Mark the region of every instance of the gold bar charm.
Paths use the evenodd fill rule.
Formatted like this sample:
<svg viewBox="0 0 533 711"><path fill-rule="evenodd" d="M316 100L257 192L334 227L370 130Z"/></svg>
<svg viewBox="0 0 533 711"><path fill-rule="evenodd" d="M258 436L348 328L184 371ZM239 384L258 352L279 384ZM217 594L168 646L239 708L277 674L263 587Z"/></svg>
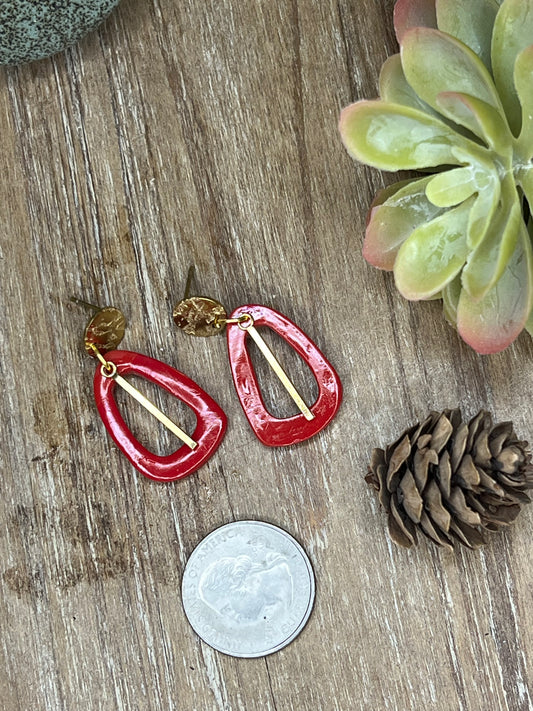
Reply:
<svg viewBox="0 0 533 711"><path fill-rule="evenodd" d="M247 324L251 321L247 320L238 325L239 327L248 332L257 345L280 380L287 391L302 413L307 421L313 420L315 416L310 410L290 380L279 362L253 324L253 319L250 325Z"/></svg>
<svg viewBox="0 0 533 711"><path fill-rule="evenodd" d="M119 374L111 375L118 384L174 434L188 446L192 449L196 448L197 443L191 438L178 426L173 422L147 398L138 390Z"/></svg>

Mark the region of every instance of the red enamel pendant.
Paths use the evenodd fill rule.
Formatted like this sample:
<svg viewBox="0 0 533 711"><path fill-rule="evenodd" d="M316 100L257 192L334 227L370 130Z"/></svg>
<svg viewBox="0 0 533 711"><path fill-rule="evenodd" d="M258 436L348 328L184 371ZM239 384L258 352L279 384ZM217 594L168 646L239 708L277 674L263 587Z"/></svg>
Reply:
<svg viewBox="0 0 533 711"><path fill-rule="evenodd" d="M195 430L191 437L195 444L194 448L184 443L173 454L166 456L159 456L146 449L133 435L127 426L119 411L113 393L117 383L113 377L106 377L99 366L94 376L94 388L96 403L101 417L113 440L133 465L143 474L153 480L164 482L183 478L200 468L218 447L224 435L227 422L225 414L215 401L187 376L164 363L141 354L122 350L115 350L105 354L107 361L116 367L118 376L136 375L151 381L182 401L194 411L197 421Z"/></svg>
<svg viewBox="0 0 533 711"><path fill-rule="evenodd" d="M332 419L338 411L342 397L342 385L338 376L334 369L317 347L302 330L285 316L268 307L257 305L246 305L238 308L231 315L230 320L242 318L246 313L251 316L256 327L267 326L277 333L289 343L310 367L317 382L319 393L316 401L309 409L311 414L306 418L303 413L292 417L279 419L273 416L266 409L246 344L249 335L246 330L246 322L239 323L228 323L227 334L230 363L234 382L239 399L250 424L256 435L262 443L268 446L281 446L292 445L308 439L323 429Z"/></svg>

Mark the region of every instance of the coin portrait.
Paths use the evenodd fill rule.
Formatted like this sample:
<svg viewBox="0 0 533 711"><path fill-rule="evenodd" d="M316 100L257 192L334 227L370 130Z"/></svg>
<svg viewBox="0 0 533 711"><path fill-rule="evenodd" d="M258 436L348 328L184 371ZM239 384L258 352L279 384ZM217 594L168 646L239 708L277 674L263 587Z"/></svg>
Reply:
<svg viewBox="0 0 533 711"><path fill-rule="evenodd" d="M201 541L189 559L184 574L182 588L184 609L191 625L203 640L216 649L232 656L257 657L272 653L289 644L300 632L310 615L314 599L314 577L309 560L300 545L286 531L260 521L240 521L218 528Z"/></svg>
<svg viewBox="0 0 533 711"><path fill-rule="evenodd" d="M292 602L293 580L285 557L274 554L264 562L256 563L248 556L226 557L213 562L202 575L199 584L200 595L206 604L221 615L245 624L257 622L266 613L272 616L278 607L288 611Z"/></svg>

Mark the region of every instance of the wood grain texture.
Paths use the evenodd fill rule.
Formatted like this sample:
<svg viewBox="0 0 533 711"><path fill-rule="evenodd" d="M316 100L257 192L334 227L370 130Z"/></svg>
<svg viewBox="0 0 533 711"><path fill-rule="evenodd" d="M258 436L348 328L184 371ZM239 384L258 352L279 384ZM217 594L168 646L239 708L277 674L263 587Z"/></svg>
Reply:
<svg viewBox="0 0 533 711"><path fill-rule="evenodd" d="M481 358L460 342L436 303L408 304L397 295L391 277L367 266L360 254L366 211L377 188L393 178L354 164L343 151L337 132L338 110L352 100L375 95L380 65L396 48L392 30L392 0L182 0L124 0L103 28L63 55L0 73L0 141L3 169L0 184L0 405L1 409L0 584L0 707L5 711L169 711L342 710L531 711L533 668L531 508L482 552L401 551L389 543L376 499L363 480L372 448L386 444L427 411L460 405L468 417L484 406L500 419L513 419L519 435L532 439L533 347L527 335L501 355ZM123 346L156 357L188 373L223 406L231 423L221 449L197 474L177 484L157 485L139 476L109 441L91 398L93 365L80 345L87 315L69 301L71 295L123 308L130 322ZM180 583L186 559L200 539L220 524L243 518L263 519L289 530L309 552L317 577L317 601L311 620L295 643L265 660L240 660L221 655L200 642L188 625L181 606ZM262 448L248 427L232 387L224 337L198 341L175 331L171 307L181 297L190 263L196 263L198 292L216 297L231 309L243 303L264 303L286 314L303 328L335 364L346 388L343 405L331 427L309 442L284 450ZM124 397L122 403L138 436L168 452L171 445L164 434ZM282 414L291 408L256 358L268 402ZM305 395L312 396L312 376L286 353L290 370Z"/></svg>

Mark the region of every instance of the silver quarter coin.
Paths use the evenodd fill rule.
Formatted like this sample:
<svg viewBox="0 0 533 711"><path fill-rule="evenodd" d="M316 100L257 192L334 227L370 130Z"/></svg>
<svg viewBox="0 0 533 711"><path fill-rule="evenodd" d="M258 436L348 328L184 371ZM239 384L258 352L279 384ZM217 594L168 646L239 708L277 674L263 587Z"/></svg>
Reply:
<svg viewBox="0 0 533 711"><path fill-rule="evenodd" d="M201 541L190 556L185 569L182 584L183 603L186 615L192 627L205 642L219 651L232 656L249 658L266 656L288 645L302 630L311 613L315 595L315 583L311 564L305 552L293 537L278 527L259 521L238 521L218 528Z"/></svg>

